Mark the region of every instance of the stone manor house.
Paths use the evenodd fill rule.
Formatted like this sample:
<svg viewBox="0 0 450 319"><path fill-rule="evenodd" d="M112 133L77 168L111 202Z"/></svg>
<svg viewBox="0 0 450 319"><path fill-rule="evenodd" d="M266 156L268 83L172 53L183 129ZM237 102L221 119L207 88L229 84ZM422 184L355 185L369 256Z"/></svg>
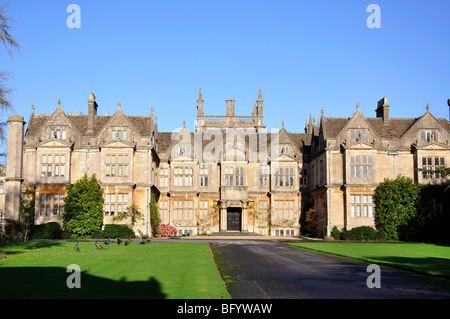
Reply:
<svg viewBox="0 0 450 319"><path fill-rule="evenodd" d="M84 175L96 174L104 191L104 224L116 223L112 218L125 211L131 204L135 204L144 215L144 220L134 225L135 230L143 235L151 233L149 203L154 193L162 222L174 225L179 233L250 232L274 236L295 236L299 234L300 216L311 205L325 214L324 235L329 234L334 226L350 229L362 225L374 226L373 194L376 186L386 178L394 178L399 174L413 178L416 183L449 183L439 175L423 173L416 168L433 168L450 165L450 122L443 118L434 118L427 104L425 113L415 118L391 118L389 114L390 107L386 98L381 99L375 107L375 117L365 117L357 105L353 115L340 118L325 117L323 108L320 118L307 121L303 133L292 133L283 129L266 129L263 119L263 102L261 88L251 116L235 116L235 100L226 100L226 114L222 116L209 116L204 114L202 92L200 88L197 104L197 120L194 133L184 128L171 132L159 132L156 115L152 106L151 115L127 116L121 108L120 101L115 114L98 115L96 97L91 92L87 105L87 115L80 113L65 113L59 103L53 114L37 114L33 108L25 130L25 122L22 116L10 116L8 120L7 164L0 177L0 217L2 224L7 219L17 219L21 194L25 187L36 191L35 223L60 222L64 211L63 199L70 184L74 183Z"/></svg>

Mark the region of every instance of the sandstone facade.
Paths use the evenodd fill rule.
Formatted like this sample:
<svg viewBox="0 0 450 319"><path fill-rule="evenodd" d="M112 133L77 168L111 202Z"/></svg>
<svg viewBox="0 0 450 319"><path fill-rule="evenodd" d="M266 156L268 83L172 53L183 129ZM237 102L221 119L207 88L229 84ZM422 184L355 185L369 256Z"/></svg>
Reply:
<svg viewBox="0 0 450 319"><path fill-rule="evenodd" d="M320 119L307 122L303 133L291 133L282 128L274 132L265 127L263 119L263 98L260 90L251 116L236 116L234 112L234 100L226 100L226 116L209 116L204 114L202 93L200 89L197 107L197 122L194 133L185 128L172 132L159 132L153 106L149 115L128 116L123 112L119 101L117 111L112 115L97 115L97 99L92 92L88 101L88 114L63 112L60 102L53 114L37 114L33 110L24 133L25 122L21 116L10 116L8 123L8 147L7 166L2 182L4 205L2 219L17 219L21 192L25 186L36 191L36 225L52 221L60 222L64 211L63 202L68 186L84 175L97 174L104 191L104 224L117 223L113 218L133 204L143 213L144 219L133 226L142 235L151 234L149 202L154 193L161 221L175 226L179 233L195 234L222 232L247 232L275 236L295 236L299 234L300 216L308 206L313 205L326 216L324 235L329 234L334 226L350 229L362 225L374 226L373 192L376 187L385 178L394 178L399 174L413 178L418 183L449 183L439 176L423 174L416 168L432 168L450 165L450 121L432 116L428 106L424 114L416 118L390 118L387 98L380 99L375 111L376 117L366 117L359 111L359 104L351 117L335 118L325 117L323 109Z"/></svg>

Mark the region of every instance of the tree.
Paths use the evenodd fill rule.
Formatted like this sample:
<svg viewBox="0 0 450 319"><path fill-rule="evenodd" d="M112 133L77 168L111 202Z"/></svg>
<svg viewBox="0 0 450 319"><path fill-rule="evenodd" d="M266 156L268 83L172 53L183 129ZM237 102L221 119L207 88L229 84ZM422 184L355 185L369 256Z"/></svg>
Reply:
<svg viewBox="0 0 450 319"><path fill-rule="evenodd" d="M0 40L3 44L6 49L7 49L8 53L12 58L13 54L13 50L15 50L19 51L20 47L20 46L13 37L10 33L11 28L9 24L10 18L5 15L5 6L3 5L4 6L0 6Z"/></svg>
<svg viewBox="0 0 450 319"><path fill-rule="evenodd" d="M151 196L151 200L149 204L150 210L150 214L151 214L150 219L152 231L153 238L154 237L157 235L157 231L161 221L156 204L156 198L154 193L152 193Z"/></svg>
<svg viewBox="0 0 450 319"><path fill-rule="evenodd" d="M103 191L95 174L88 178L86 174L75 183L70 185L68 190L67 195L64 199L63 227L72 238L89 238L91 234L101 230L103 219L103 205L104 201L103 196Z"/></svg>
<svg viewBox="0 0 450 319"><path fill-rule="evenodd" d="M376 213L375 216L375 223L377 230L382 231L386 234L386 239L397 240L405 233L409 223L413 220L416 214L417 210L416 204L419 198L420 186L414 183L412 179L400 175L395 179L386 179L375 188L374 201Z"/></svg>
<svg viewBox="0 0 450 319"><path fill-rule="evenodd" d="M27 242L29 238L34 226L35 212L35 192L31 190L26 189L23 193L23 198L20 204L20 211L19 209L20 221L24 237L22 241Z"/></svg>
<svg viewBox="0 0 450 319"><path fill-rule="evenodd" d="M0 6L0 41L6 49L11 58L13 57L13 51L15 50L19 51L20 47L19 45L10 33L11 28L9 24L10 18L5 15L5 6ZM9 78L9 73L0 70L0 110L4 111L11 110L12 106L10 100L10 96L12 89L6 87L6 83ZM5 140L6 138L5 129L6 123L0 123L0 140Z"/></svg>

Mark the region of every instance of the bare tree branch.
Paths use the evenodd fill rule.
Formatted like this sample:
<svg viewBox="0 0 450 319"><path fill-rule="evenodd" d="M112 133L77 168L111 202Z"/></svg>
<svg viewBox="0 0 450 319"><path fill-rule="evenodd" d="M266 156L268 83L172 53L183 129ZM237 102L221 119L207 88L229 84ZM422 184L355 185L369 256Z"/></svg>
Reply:
<svg viewBox="0 0 450 319"><path fill-rule="evenodd" d="M5 15L5 7L4 5L0 7L0 40L3 44L11 58L13 58L13 50L21 51L20 50L20 46L12 36L10 33L11 28L9 24L10 18Z"/></svg>

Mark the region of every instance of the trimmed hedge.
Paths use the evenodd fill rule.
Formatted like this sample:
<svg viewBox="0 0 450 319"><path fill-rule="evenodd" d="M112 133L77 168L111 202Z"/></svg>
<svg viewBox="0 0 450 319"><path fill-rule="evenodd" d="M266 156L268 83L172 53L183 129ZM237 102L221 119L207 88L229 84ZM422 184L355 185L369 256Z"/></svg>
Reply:
<svg viewBox="0 0 450 319"><path fill-rule="evenodd" d="M128 227L127 225L107 224L108 225L105 225L103 230L102 233L104 238L106 238L109 236L112 238L116 238L118 235L120 239L121 238L136 238L136 236L133 230Z"/></svg>
<svg viewBox="0 0 450 319"><path fill-rule="evenodd" d="M344 240L367 241L381 241L385 240L386 236L383 231L378 231L373 228L369 226L362 226L354 228L350 230L345 229L341 231L335 226L332 231L331 235L337 240Z"/></svg>
<svg viewBox="0 0 450 319"><path fill-rule="evenodd" d="M33 239L61 239L68 238L68 237L62 229L59 223L55 222L51 222L43 224L34 226L30 238Z"/></svg>

